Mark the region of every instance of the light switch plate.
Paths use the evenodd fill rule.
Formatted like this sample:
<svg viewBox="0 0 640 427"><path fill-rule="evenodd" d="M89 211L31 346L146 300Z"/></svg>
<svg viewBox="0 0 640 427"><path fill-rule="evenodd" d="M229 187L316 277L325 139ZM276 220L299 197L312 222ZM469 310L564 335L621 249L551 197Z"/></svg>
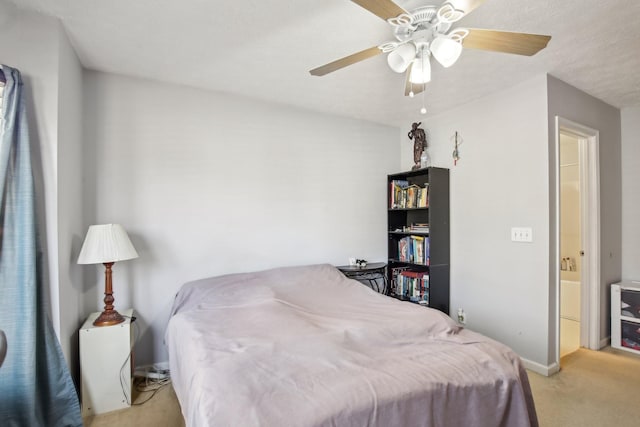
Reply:
<svg viewBox="0 0 640 427"><path fill-rule="evenodd" d="M532 242L533 240L532 227L511 227L511 240L515 242Z"/></svg>

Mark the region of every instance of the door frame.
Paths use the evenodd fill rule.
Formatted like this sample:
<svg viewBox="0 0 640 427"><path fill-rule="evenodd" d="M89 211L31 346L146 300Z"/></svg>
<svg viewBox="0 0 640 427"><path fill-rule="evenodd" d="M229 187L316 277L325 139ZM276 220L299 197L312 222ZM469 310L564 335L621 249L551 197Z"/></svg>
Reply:
<svg viewBox="0 0 640 427"><path fill-rule="evenodd" d="M599 131L556 115L555 138L555 223L557 224L554 237L555 252L558 257L555 261L559 266L560 248L560 133L566 134L578 139L579 143L580 167L580 190L581 244L585 253L581 261L581 320L580 324L581 336L581 346L594 350L600 350L600 279L601 275L600 226L600 190L599 167ZM560 362L560 270L558 266L555 270L556 310L554 318L556 323L556 363Z"/></svg>

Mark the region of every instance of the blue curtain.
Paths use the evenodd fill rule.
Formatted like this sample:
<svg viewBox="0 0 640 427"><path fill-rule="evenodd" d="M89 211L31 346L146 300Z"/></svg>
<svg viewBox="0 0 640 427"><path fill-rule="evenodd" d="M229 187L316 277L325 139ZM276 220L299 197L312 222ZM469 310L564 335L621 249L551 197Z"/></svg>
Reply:
<svg viewBox="0 0 640 427"><path fill-rule="evenodd" d="M0 426L82 426L82 421L77 393L49 318L38 257L38 242L35 209L35 199L26 111L23 96L23 82L18 70L3 65L6 82L2 105L2 118L0 136L0 329L4 331L7 339L7 351L5 360L0 369Z"/></svg>

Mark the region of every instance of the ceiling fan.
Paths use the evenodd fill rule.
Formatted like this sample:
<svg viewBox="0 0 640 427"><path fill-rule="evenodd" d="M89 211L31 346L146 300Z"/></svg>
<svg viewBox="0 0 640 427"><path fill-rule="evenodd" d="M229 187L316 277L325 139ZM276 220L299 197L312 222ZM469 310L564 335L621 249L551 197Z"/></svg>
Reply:
<svg viewBox="0 0 640 427"><path fill-rule="evenodd" d="M457 61L463 48L478 49L530 56L545 48L550 40L551 36L482 29L457 28L449 31L452 25L482 4L486 0L447 0L440 6L425 5L408 12L391 0L350 0L390 23L396 40L381 44L334 61L309 71L311 75L322 76L353 64L383 53L388 53L387 60L389 67L397 73L406 73L405 96L424 91L426 83L431 80L431 68L430 57L432 56L445 68L449 67Z"/></svg>

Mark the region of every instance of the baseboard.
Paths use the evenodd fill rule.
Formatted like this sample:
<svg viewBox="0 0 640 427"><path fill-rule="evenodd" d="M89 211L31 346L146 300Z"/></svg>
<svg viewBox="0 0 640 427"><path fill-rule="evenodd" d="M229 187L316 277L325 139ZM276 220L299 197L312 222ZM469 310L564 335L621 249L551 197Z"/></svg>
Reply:
<svg viewBox="0 0 640 427"><path fill-rule="evenodd" d="M550 376L558 372L559 372L560 368L559 364L554 362L553 364L549 365L543 365L521 357L522 362L526 369L530 370L544 376ZM596 350L602 349L610 345L611 340L610 336L609 336L599 341L600 348Z"/></svg>
<svg viewBox="0 0 640 427"><path fill-rule="evenodd" d="M560 368L558 363L554 363L550 365L543 365L521 357L521 359L525 368L532 371L544 376L550 376L558 372Z"/></svg>

